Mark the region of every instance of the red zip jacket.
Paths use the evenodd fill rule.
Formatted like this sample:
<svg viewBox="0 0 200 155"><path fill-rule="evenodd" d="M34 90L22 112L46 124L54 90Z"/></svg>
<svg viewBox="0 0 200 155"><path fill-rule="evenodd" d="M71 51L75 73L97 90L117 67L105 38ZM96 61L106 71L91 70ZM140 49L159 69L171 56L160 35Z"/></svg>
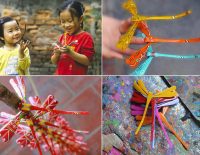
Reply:
<svg viewBox="0 0 200 155"><path fill-rule="evenodd" d="M75 51L88 57L89 61L91 61L94 54L95 53L94 48L94 43L91 35L87 32L82 32L76 35L63 34L59 39L59 42L63 45L67 45L76 40L79 41L75 44L70 45L72 46L75 48ZM88 66L83 65L73 60L71 57L64 53L63 52L60 56L60 58L57 64L56 74L59 75L82 75L87 74Z"/></svg>

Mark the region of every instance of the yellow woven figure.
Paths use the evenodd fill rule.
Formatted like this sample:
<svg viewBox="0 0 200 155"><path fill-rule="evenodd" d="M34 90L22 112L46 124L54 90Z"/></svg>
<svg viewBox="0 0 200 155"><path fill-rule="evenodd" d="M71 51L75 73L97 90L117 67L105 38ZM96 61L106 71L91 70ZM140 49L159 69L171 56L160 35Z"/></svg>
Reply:
<svg viewBox="0 0 200 155"><path fill-rule="evenodd" d="M132 15L131 20L133 23L133 24L124 35L121 36L117 44L117 48L122 49L120 50L125 51L127 49L134 34L138 24L140 21L153 20L171 20L181 18L188 15L192 13L192 11L190 10L187 11L176 15L168 16L147 16L139 15L137 11L137 7L135 1L133 0L127 0L127 1L123 3L123 8L129 11Z"/></svg>
<svg viewBox="0 0 200 155"><path fill-rule="evenodd" d="M138 133L143 123L146 116L146 115L148 108L149 105L151 100L152 100L152 98L170 97L174 97L178 95L176 91L176 86L173 86L164 90L161 92L160 92L153 94L152 92L148 91L144 84L142 80L138 80L138 82L135 81L133 87L144 96L148 97L147 98L145 109L143 114L142 119L136 130L135 134L139 134Z"/></svg>

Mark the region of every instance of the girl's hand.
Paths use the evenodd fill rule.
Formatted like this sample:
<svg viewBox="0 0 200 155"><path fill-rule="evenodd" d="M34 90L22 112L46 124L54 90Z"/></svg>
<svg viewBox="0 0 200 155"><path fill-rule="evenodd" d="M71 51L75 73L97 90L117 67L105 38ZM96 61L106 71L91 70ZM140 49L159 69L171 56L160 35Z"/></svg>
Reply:
<svg viewBox="0 0 200 155"><path fill-rule="evenodd" d="M59 47L54 49L53 53L53 57L52 55L51 60L53 64L57 64L60 58L60 56L62 53L71 54L73 51L72 47L66 46L62 46L64 47Z"/></svg>
<svg viewBox="0 0 200 155"><path fill-rule="evenodd" d="M25 41L21 40L20 42L20 46L19 53L23 55L24 55L24 51L28 46L30 43L30 41L29 40Z"/></svg>
<svg viewBox="0 0 200 155"><path fill-rule="evenodd" d="M62 46L64 47L60 47L56 49L55 48L53 52L56 56L60 56L61 53L64 53L69 54L71 52L71 48L67 46Z"/></svg>
<svg viewBox="0 0 200 155"><path fill-rule="evenodd" d="M60 48L58 49L59 48L55 49L54 49L53 53L55 54L53 55L60 56L61 52Z"/></svg>
<svg viewBox="0 0 200 155"><path fill-rule="evenodd" d="M60 47L61 54L62 53L64 53L69 54L73 51L71 47L67 46L62 46L64 47Z"/></svg>

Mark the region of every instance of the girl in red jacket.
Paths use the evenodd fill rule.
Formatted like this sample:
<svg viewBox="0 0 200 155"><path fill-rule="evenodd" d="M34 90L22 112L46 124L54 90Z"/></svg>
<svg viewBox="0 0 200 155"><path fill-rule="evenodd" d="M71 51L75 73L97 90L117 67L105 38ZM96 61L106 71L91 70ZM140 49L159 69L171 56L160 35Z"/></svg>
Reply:
<svg viewBox="0 0 200 155"><path fill-rule="evenodd" d="M58 9L59 11L59 15L62 27L64 28L65 32L65 33L61 35L58 41L58 45L54 48L54 53L51 58L52 63L56 64L57 66L56 74L61 75L82 75L87 74L88 65L89 65L92 58L94 54L94 45L92 37L89 33L82 30L83 24L83 14L85 9L84 8L83 4L77 1L73 0L68 0L63 3L63 5Z"/></svg>

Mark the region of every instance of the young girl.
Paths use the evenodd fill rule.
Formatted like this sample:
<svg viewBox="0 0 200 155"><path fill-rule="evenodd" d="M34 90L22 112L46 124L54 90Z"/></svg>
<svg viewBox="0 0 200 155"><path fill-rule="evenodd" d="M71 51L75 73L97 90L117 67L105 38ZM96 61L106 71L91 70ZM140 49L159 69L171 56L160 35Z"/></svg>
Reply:
<svg viewBox="0 0 200 155"><path fill-rule="evenodd" d="M18 24L16 20L15 20L10 17L3 17L1 18L0 19L0 41L4 44L0 49L0 75L24 75L28 74L28 69L30 65L30 60L29 51L27 47L30 43L30 41L25 41L27 42L21 41L20 41L22 37L22 34Z"/></svg>
<svg viewBox="0 0 200 155"><path fill-rule="evenodd" d="M56 74L61 75L82 75L87 74L88 65L89 65L92 58L94 54L94 45L92 37L89 33L82 30L83 24L83 18L84 8L83 4L77 1L73 0L68 0L63 3L63 5L57 10L59 11L59 15L62 27L65 29L65 33L59 38L59 44L61 44L54 49L54 53L51 58L51 61L55 64L57 64L57 67Z"/></svg>

